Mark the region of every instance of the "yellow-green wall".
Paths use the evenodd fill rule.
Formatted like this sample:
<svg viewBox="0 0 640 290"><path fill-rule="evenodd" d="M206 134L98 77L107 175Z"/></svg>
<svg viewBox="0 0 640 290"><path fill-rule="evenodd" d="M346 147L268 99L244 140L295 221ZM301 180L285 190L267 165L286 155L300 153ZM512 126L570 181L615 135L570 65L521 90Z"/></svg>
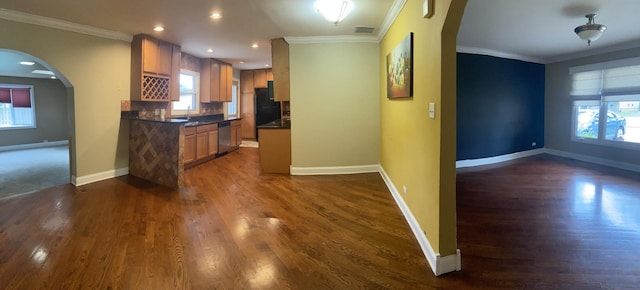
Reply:
<svg viewBox="0 0 640 290"><path fill-rule="evenodd" d="M0 19L0 48L20 51L42 59L63 75L73 85L73 109L75 117L75 135L71 139L75 136L76 164L75 177L81 177L126 168L128 164L128 137L127 126L120 126L120 100L129 99L130 66L130 43L123 41L113 40L13 21ZM73 134L73 128L69 128L70 134Z"/></svg>
<svg viewBox="0 0 640 290"><path fill-rule="evenodd" d="M292 136L292 167L321 167L375 165L379 163L379 97L378 72L380 65L378 61L379 47L378 43L321 43L317 44L290 44L290 61Z"/></svg>
<svg viewBox="0 0 640 290"><path fill-rule="evenodd" d="M392 180L426 235L434 251L444 256L455 254L456 246L455 198L455 113L455 41L459 24L466 4L466 0L450 0L434 1L435 14L430 18L423 18L422 11L423 0L408 0L381 42L379 59L381 64L379 71L381 113L381 165ZM413 41L413 98L388 100L386 96L386 57L410 32L414 32ZM436 104L436 119L429 119L428 108L430 101ZM404 185L407 189L407 194L402 193Z"/></svg>

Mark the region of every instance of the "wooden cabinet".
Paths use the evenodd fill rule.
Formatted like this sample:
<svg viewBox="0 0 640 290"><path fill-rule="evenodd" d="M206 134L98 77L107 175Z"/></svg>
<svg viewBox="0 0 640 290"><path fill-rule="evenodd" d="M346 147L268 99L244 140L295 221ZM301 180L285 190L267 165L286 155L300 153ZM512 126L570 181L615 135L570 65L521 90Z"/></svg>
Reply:
<svg viewBox="0 0 640 290"><path fill-rule="evenodd" d="M232 65L227 63L221 62L214 59L203 59L201 62L201 82L201 102L205 103L214 102L230 102L232 99L232 92L233 70Z"/></svg>
<svg viewBox="0 0 640 290"><path fill-rule="evenodd" d="M131 100L148 101L159 101L166 102L174 100L179 100L179 80L180 58L180 46L169 43L143 34L134 36L131 46Z"/></svg>
<svg viewBox="0 0 640 290"><path fill-rule="evenodd" d="M291 157L291 129L259 129L260 143L259 149L260 157L260 163L262 171L266 173L290 173Z"/></svg>
<svg viewBox="0 0 640 290"><path fill-rule="evenodd" d="M282 38L278 39L272 39L271 43L272 51L273 86L274 100L277 101L290 101L290 83L289 60L289 44Z"/></svg>
<svg viewBox="0 0 640 290"><path fill-rule="evenodd" d="M185 127L185 144L184 163L188 165L193 162L208 159L218 153L218 131L217 124L209 124L192 127Z"/></svg>
<svg viewBox="0 0 640 290"><path fill-rule="evenodd" d="M232 121L231 122L231 147L238 147L242 142L242 128L241 124L242 124L241 120L234 120Z"/></svg>
<svg viewBox="0 0 640 290"><path fill-rule="evenodd" d="M255 119L255 106L254 93L253 92L249 93L240 93L240 110L242 118L241 121L242 125L242 138L249 140L256 140Z"/></svg>
<svg viewBox="0 0 640 290"><path fill-rule="evenodd" d="M269 77L270 75L272 80L273 78L273 74L270 69L259 69L253 71L254 76L254 80L253 85L254 83L254 88L267 88L267 81L271 79Z"/></svg>
<svg viewBox="0 0 640 290"><path fill-rule="evenodd" d="M253 95L254 93L254 71L252 70L242 70L240 73L240 86L241 94L249 94Z"/></svg>
<svg viewBox="0 0 640 290"><path fill-rule="evenodd" d="M184 153L183 157L184 161L184 164L190 163L196 161L196 144L197 146L196 137L196 132L195 127L188 127L190 128L185 128L185 134Z"/></svg>
<svg viewBox="0 0 640 290"><path fill-rule="evenodd" d="M211 131L207 132L209 141L208 148L208 155L210 156L214 155L218 153L218 131L216 127L216 130Z"/></svg>

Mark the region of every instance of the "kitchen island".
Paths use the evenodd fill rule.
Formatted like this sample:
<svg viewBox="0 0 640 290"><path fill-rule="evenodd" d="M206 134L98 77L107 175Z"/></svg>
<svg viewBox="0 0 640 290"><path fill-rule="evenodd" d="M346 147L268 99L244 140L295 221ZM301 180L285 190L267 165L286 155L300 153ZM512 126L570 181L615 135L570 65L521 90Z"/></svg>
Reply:
<svg viewBox="0 0 640 290"><path fill-rule="evenodd" d="M291 120L277 120L272 122L258 126L257 125L260 156L260 165L263 173L290 173L291 157Z"/></svg>
<svg viewBox="0 0 640 290"><path fill-rule="evenodd" d="M175 119L153 118L123 117L130 120L129 137L129 174L158 184L173 188L177 188L184 185L184 173L185 167L195 165L213 159L218 156L217 123L238 120L234 118L226 120L221 115L216 117L206 116L194 117L190 120L184 119ZM197 150L196 131L208 136L202 142L206 148L202 155L203 149ZM188 161L187 156L198 153L197 159ZM237 146L229 149L237 149Z"/></svg>

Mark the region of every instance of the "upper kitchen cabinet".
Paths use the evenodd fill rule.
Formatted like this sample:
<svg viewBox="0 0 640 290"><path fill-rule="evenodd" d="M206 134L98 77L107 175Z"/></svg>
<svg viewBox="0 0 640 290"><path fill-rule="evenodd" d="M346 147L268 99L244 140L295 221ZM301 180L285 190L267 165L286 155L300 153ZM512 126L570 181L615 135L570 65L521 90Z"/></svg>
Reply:
<svg viewBox="0 0 640 290"><path fill-rule="evenodd" d="M142 101L157 101L166 102L179 100L179 94L180 50L180 46L154 38L143 34L139 34L134 36L131 46L131 99Z"/></svg>
<svg viewBox="0 0 640 290"><path fill-rule="evenodd" d="M271 40L272 58L273 80L273 85L274 101L290 101L290 84L289 61L289 44L282 38Z"/></svg>
<svg viewBox="0 0 640 290"><path fill-rule="evenodd" d="M240 81L241 93L249 93L253 95L254 91L254 71L252 70L242 70L240 73Z"/></svg>
<svg viewBox="0 0 640 290"><path fill-rule="evenodd" d="M232 102L232 92L233 70L232 65L213 59L203 59L201 62L201 82L200 80L201 94L200 100L204 103L217 102Z"/></svg>
<svg viewBox="0 0 640 290"><path fill-rule="evenodd" d="M268 80L273 80L273 73L271 69L256 69L258 70L253 70L253 82L254 88L267 88L268 84Z"/></svg>

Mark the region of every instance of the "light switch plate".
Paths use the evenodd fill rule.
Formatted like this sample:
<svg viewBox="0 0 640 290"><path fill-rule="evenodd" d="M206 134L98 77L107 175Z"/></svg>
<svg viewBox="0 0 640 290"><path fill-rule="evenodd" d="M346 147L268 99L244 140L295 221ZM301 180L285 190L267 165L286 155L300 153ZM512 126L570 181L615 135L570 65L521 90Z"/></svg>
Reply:
<svg viewBox="0 0 640 290"><path fill-rule="evenodd" d="M434 119L435 119L435 103L431 102L429 104L429 118Z"/></svg>
<svg viewBox="0 0 640 290"><path fill-rule="evenodd" d="M426 18L430 18L433 16L434 12L434 5L433 0L423 0L423 17Z"/></svg>

